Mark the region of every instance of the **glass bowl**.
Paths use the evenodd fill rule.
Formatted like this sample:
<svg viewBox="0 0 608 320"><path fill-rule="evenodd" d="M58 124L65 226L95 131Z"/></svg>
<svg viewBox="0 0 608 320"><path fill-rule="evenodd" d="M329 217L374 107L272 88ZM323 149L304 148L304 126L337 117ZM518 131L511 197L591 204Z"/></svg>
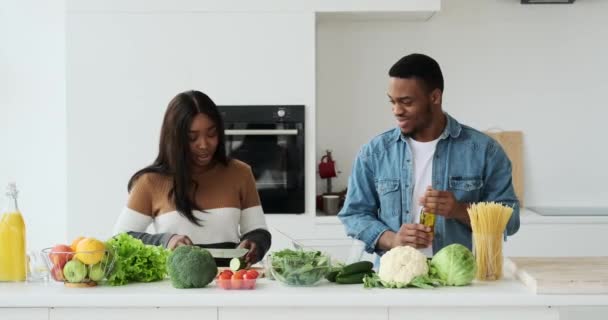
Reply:
<svg viewBox="0 0 608 320"><path fill-rule="evenodd" d="M50 272L51 276L55 281L62 282L69 287L89 287L97 285L100 282L104 281L111 272L114 264L114 256L109 250L85 251L54 251L53 248L46 248L42 250L42 255Z"/></svg>
<svg viewBox="0 0 608 320"><path fill-rule="evenodd" d="M319 252L314 260L304 259L297 257L279 257L275 255L268 255L266 259L265 268L272 276L276 280L288 286L313 286L324 280L326 275L331 271L331 260L330 256L324 253Z"/></svg>

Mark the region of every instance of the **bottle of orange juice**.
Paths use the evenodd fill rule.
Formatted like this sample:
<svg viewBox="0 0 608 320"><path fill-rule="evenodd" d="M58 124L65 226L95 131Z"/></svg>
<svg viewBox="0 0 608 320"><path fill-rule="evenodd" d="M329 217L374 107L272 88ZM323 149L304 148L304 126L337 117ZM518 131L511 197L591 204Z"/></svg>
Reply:
<svg viewBox="0 0 608 320"><path fill-rule="evenodd" d="M27 268L26 261L26 233L24 220L21 213L18 208L17 200L18 196L18 191L15 183L10 183L7 188L8 203L8 207L4 210L0 219L0 281L25 281Z"/></svg>

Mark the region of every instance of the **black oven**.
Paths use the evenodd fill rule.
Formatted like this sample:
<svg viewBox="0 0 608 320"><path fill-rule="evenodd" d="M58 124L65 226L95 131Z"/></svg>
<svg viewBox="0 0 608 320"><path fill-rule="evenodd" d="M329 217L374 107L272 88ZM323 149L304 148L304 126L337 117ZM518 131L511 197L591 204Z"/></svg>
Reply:
<svg viewBox="0 0 608 320"><path fill-rule="evenodd" d="M256 105L240 105L238 106L218 106L225 122L226 144L227 153L230 157L238 159L250 165L254 176L264 212L268 214L284 213L291 214L305 213L304 168L304 105L282 105L278 106Z"/></svg>

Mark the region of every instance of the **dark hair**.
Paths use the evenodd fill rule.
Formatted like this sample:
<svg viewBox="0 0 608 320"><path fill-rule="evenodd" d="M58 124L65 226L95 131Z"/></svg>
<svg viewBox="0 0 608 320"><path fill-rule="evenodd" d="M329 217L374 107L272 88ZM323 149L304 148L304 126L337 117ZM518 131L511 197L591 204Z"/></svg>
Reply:
<svg viewBox="0 0 608 320"><path fill-rule="evenodd" d="M152 164L136 172L129 181L128 190L130 191L136 179L143 174L153 172L173 176L173 186L168 195L169 199L173 196L176 208L179 213L193 223L200 226L199 219L194 216L192 210L200 210L189 195L195 194L198 186L192 178L193 170L190 159L189 140L188 135L192 121L197 114L201 113L209 117L215 124L218 134L218 143L217 148L213 156L213 160L226 165L229 159L226 155L224 125L221 115L213 101L204 93L197 91L187 91L177 95L170 101L165 114L161 130L158 155Z"/></svg>
<svg viewBox="0 0 608 320"><path fill-rule="evenodd" d="M414 78L421 80L424 84L428 93L435 89L440 89L443 93L444 87L444 79L439 64L432 58L423 54L415 53L403 57L392 66L389 71L389 76L392 77L407 79Z"/></svg>

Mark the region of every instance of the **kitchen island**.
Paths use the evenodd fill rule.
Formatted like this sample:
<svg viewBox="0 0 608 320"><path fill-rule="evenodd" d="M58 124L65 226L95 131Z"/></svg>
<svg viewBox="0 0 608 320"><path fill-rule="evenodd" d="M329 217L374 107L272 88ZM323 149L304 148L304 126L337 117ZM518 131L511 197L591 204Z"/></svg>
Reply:
<svg viewBox="0 0 608 320"><path fill-rule="evenodd" d="M68 288L59 283L0 283L0 319L62 320L67 319L89 320L126 319L169 319L173 320L204 319L232 320L253 319L270 320L287 318L291 320L308 319L354 320L433 319L500 319L517 320L572 319L580 317L568 316L569 310L573 309L593 315L598 319L608 308L608 295L536 295L517 280L508 278L497 282L478 282L466 287L447 287L432 289L365 289L360 285L336 285L325 281L316 287L287 287L275 281L260 279L255 290L223 290L216 287L214 283L203 289L174 289L168 281L144 284L132 284L120 287L101 286L90 288Z"/></svg>

